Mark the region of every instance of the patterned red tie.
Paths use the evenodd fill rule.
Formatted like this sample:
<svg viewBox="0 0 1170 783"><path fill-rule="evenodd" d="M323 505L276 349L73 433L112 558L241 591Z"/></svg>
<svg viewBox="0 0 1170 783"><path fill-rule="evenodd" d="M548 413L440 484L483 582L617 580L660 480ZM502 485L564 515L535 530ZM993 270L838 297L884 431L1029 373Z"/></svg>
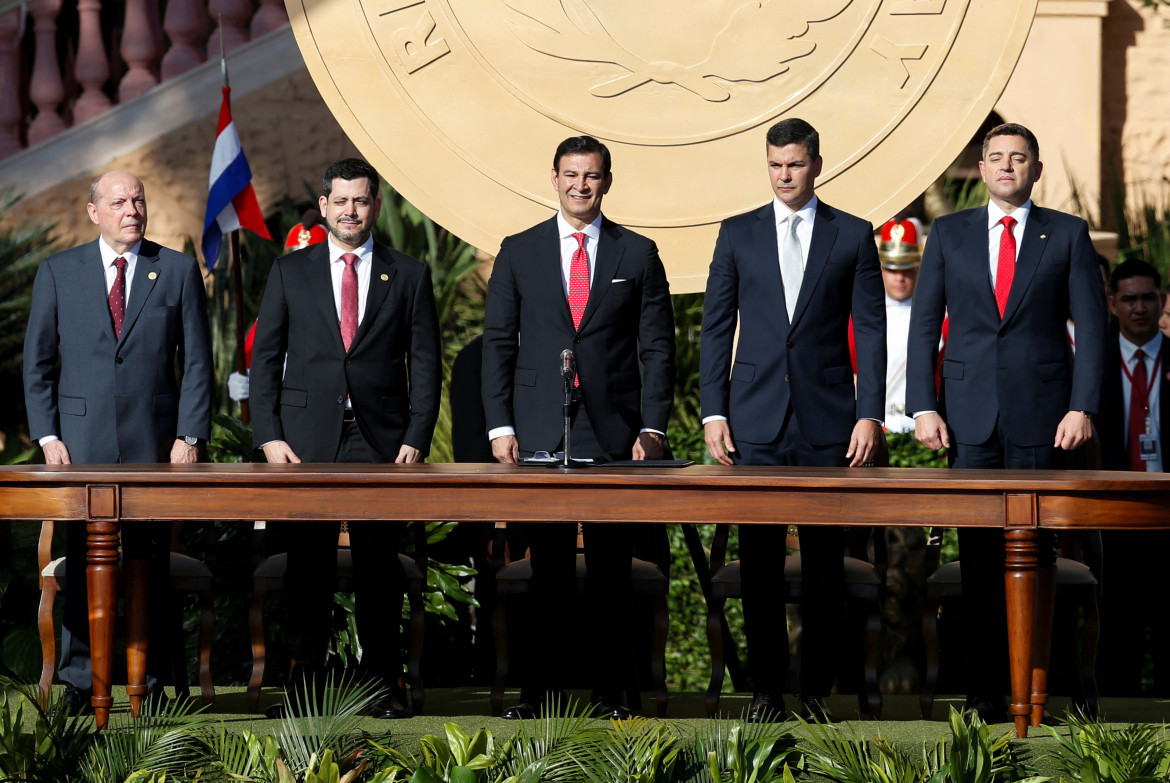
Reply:
<svg viewBox="0 0 1170 783"><path fill-rule="evenodd" d="M1003 317L1013 281L1016 261L1016 242L1012 230L1017 221L1014 217L1006 216L1000 220L1004 227L1001 235L995 289L995 296L1000 316Z"/></svg>
<svg viewBox="0 0 1170 783"><path fill-rule="evenodd" d="M346 352L350 348L358 327L358 280L355 266L359 256L352 253L345 253L341 257L345 264L342 276L341 301L341 315L340 328L343 342Z"/></svg>
<svg viewBox="0 0 1170 783"><path fill-rule="evenodd" d="M588 256L585 245L586 234L578 232L573 234L578 243L578 248L574 251L571 262L569 285L569 303L574 329L579 329L581 320L588 300L590 284Z"/></svg>
<svg viewBox="0 0 1170 783"><path fill-rule="evenodd" d="M568 298L574 329L579 329L583 314L586 307L589 295L590 281L588 256L585 245L586 234L578 232L572 235L577 240L578 248L574 251L571 261L569 281L569 294ZM574 386L579 388L579 376L574 376Z"/></svg>
<svg viewBox="0 0 1170 783"><path fill-rule="evenodd" d="M118 257L113 262L117 270L115 279L108 296L108 302L113 322L116 338L120 339L124 323L125 313L125 300L126 284L125 269L128 261L123 257Z"/></svg>
<svg viewBox="0 0 1170 783"><path fill-rule="evenodd" d="M1136 362L1132 374L1128 426L1128 458L1130 471L1147 472L1146 462L1141 458L1141 436L1146 435L1147 398L1149 385L1144 352L1139 348L1135 353Z"/></svg>

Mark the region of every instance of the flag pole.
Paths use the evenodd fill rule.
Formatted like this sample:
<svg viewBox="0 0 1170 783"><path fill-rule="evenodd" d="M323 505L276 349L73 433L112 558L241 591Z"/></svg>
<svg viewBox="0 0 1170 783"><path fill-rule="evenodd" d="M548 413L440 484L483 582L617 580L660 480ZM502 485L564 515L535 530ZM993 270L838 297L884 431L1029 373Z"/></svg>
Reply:
<svg viewBox="0 0 1170 783"><path fill-rule="evenodd" d="M241 374L248 374L245 347L246 326L245 326L239 229L230 231L229 242L229 263L232 293L235 304L236 338L236 371ZM221 71L224 93L231 94L222 31L222 15L218 21L221 52ZM245 424L250 424L250 408L248 399L242 399L240 403L240 419Z"/></svg>

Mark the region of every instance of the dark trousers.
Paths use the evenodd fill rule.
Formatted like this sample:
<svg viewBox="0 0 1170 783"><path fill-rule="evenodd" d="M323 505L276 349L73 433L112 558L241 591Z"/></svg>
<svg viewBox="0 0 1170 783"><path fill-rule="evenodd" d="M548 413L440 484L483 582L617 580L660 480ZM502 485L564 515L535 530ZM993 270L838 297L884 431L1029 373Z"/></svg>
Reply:
<svg viewBox="0 0 1170 783"><path fill-rule="evenodd" d="M969 699L999 701L1007 691L1010 683L1008 649L1005 586L1005 539L1003 531L959 528L960 567L964 605L968 615L962 626L966 688ZM997 424L997 431L988 442L976 445L955 443L950 451L951 467L974 469L1042 470L1065 467L1061 452L1051 445L1027 447L1015 445ZM1043 562L1051 562L1054 552L1054 538L1050 532L1042 531L1037 546ZM956 509L956 516L961 515L962 509Z"/></svg>
<svg viewBox="0 0 1170 783"><path fill-rule="evenodd" d="M150 559L147 614L151 619L148 629L147 687L153 691L167 681L172 658L173 624L167 622L178 609L170 585L170 523L127 522L121 525L122 547L125 557L146 557ZM58 669L59 680L86 693L92 691L92 664L89 644L86 524L80 521L65 523L67 577L64 595L61 647Z"/></svg>
<svg viewBox="0 0 1170 783"><path fill-rule="evenodd" d="M511 657L521 665L522 700L541 702L545 692L561 688L564 667L570 651L584 644L589 651L587 676L597 700L605 704L620 704L624 688L632 679L631 563L633 548L630 525L586 522L583 527L584 550L587 573L585 588L586 618L575 617L571 610L576 598L576 548L577 526L573 523L541 523L523 525L529 545L532 568L529 597L532 612L519 635L521 642ZM579 401L574 407L570 432L572 456L580 458L627 459L630 455L608 455L598 442L583 406Z"/></svg>
<svg viewBox="0 0 1170 783"><path fill-rule="evenodd" d="M1097 664L1100 693L1105 696L1134 697L1142 695L1143 668L1148 653L1152 662L1152 688L1149 695L1160 698L1170 695L1170 627L1157 607L1164 589L1163 569L1170 553L1170 534L1166 531L1115 531L1102 531L1101 630Z"/></svg>
<svg viewBox="0 0 1170 783"><path fill-rule="evenodd" d="M739 540L745 633L747 640L749 668L758 693L782 695L789 670L789 640L785 614L787 590L783 575L787 522L778 519L775 525L739 525ZM844 533L842 527L802 525L798 527L802 568L802 620L800 688L804 696L823 697L830 693L837 671L840 630L844 621ZM761 445L736 440L736 463L746 465L846 467L848 443L822 447L811 446L802 435L790 405L777 440Z"/></svg>
<svg viewBox="0 0 1170 783"><path fill-rule="evenodd" d="M401 612L405 579L398 552L406 522L349 521L349 528L354 577L355 620L362 649L361 674L395 687L402 672L401 635ZM289 546L285 582L286 600L289 608L285 625L286 640L295 664L294 685L303 674L320 679L324 677L331 627L333 600L337 579L337 546L340 522L281 522ZM344 425L335 463L381 463L384 459L364 439L356 423L348 422Z"/></svg>

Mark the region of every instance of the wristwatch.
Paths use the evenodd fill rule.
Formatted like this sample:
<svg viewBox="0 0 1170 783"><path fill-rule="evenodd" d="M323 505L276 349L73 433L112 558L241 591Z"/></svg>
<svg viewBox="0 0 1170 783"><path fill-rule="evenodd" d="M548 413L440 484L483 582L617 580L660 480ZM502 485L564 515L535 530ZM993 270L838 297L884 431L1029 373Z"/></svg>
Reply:
<svg viewBox="0 0 1170 783"><path fill-rule="evenodd" d="M180 436L180 439L184 441L188 445L193 447L198 445L199 441L198 437L188 436Z"/></svg>

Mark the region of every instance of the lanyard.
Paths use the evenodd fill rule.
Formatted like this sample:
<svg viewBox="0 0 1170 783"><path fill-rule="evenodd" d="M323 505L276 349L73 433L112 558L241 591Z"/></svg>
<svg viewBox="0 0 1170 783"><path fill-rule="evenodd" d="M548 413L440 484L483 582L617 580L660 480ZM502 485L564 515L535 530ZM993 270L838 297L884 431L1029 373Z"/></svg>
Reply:
<svg viewBox="0 0 1170 783"><path fill-rule="evenodd" d="M1151 373L1147 388L1143 389L1139 389L1140 397L1144 411L1149 413L1149 396L1157 379L1161 361L1161 353L1160 350ZM1123 372L1133 388L1133 376L1128 368L1124 358L1120 358L1120 362Z"/></svg>

